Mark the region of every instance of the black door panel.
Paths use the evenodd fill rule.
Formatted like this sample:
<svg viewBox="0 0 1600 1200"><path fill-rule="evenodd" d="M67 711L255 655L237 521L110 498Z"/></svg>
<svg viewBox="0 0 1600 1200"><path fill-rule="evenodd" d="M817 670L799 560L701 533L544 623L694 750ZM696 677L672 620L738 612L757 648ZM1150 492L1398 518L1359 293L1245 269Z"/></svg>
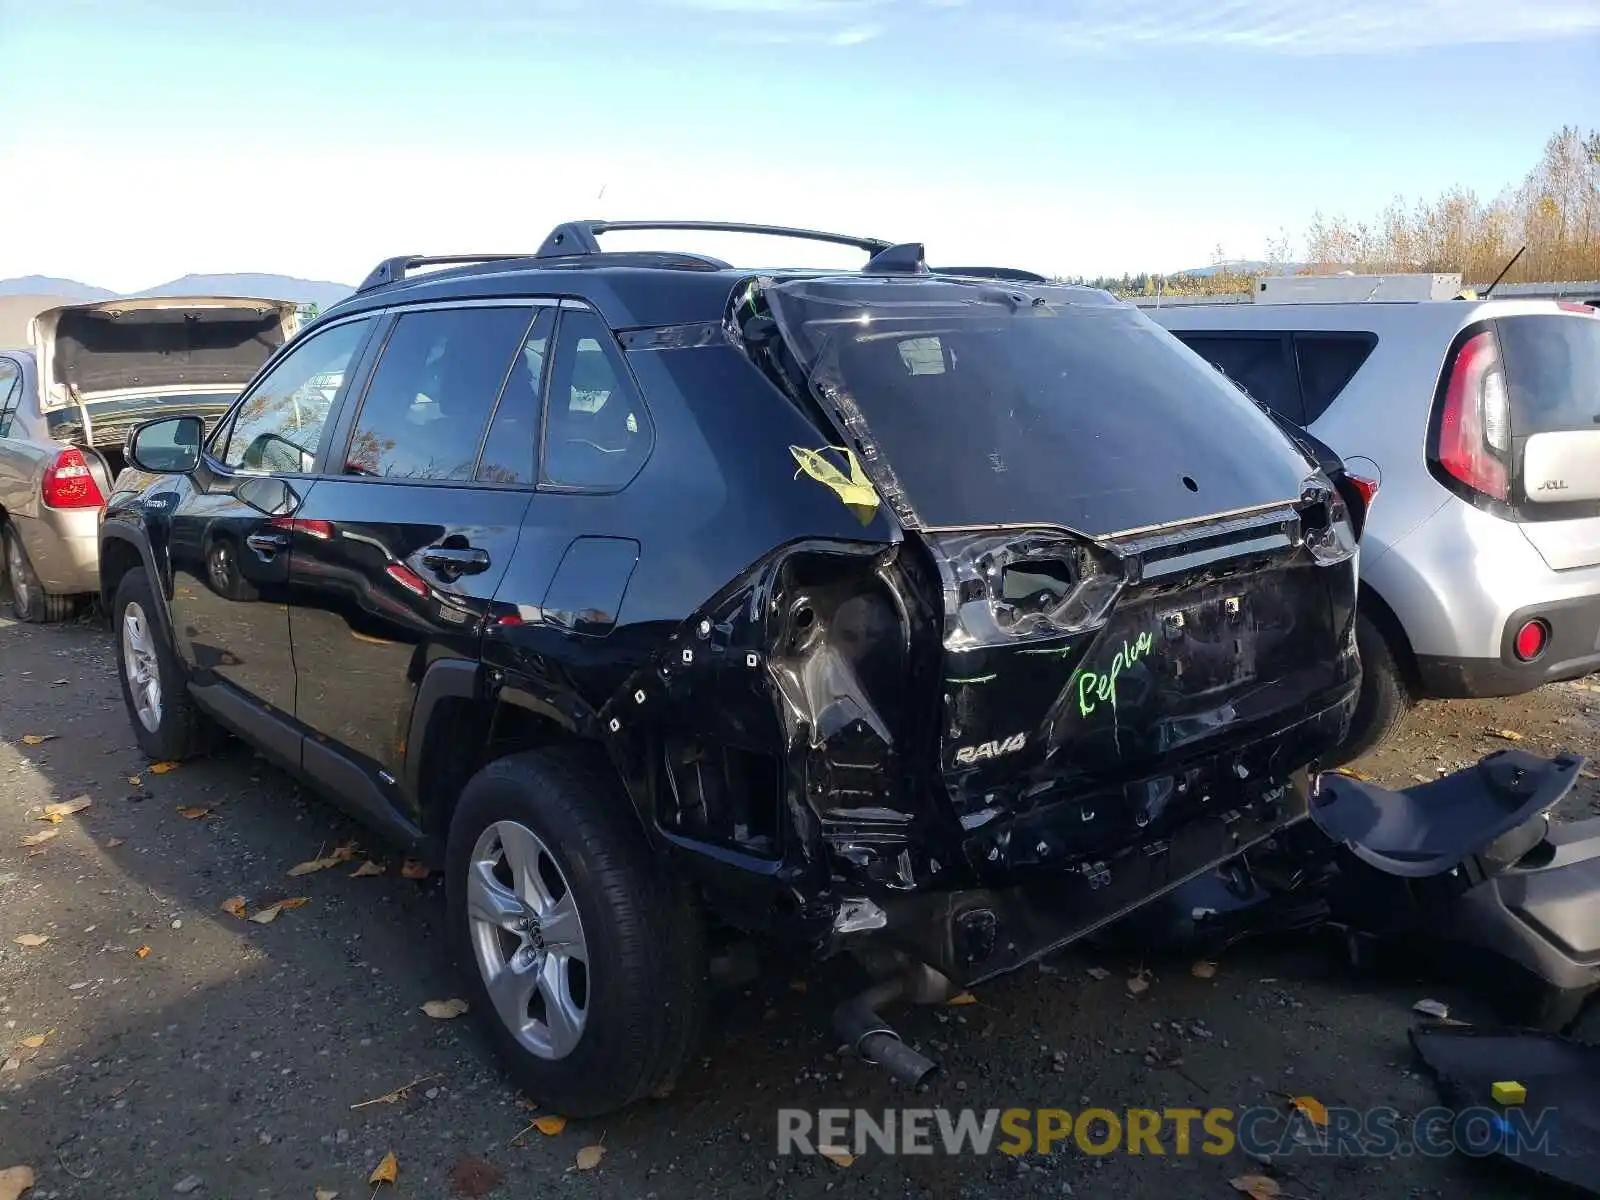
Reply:
<svg viewBox="0 0 1600 1200"><path fill-rule="evenodd" d="M483 617L515 549L530 493L508 490L394 484L323 479L296 517L292 557L290 625L299 672L297 717L308 727L398 776L415 691L427 666L436 659L477 657ZM461 560L482 566L460 572Z"/></svg>

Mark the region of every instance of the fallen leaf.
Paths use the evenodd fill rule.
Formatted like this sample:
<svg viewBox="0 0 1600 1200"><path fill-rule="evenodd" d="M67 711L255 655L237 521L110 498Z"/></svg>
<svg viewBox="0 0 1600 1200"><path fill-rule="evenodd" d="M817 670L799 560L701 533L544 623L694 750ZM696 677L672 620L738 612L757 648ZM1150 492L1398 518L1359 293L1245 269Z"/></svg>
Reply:
<svg viewBox="0 0 1600 1200"><path fill-rule="evenodd" d="M597 1168L606 1153L604 1145L594 1144L580 1149L575 1157L575 1166L578 1171L589 1171Z"/></svg>
<svg viewBox="0 0 1600 1200"><path fill-rule="evenodd" d="M1580 775L1585 778L1593 780L1600 780L1600 773L1591 768L1585 767L1580 770Z"/></svg>
<svg viewBox="0 0 1600 1200"><path fill-rule="evenodd" d="M369 1177L368 1183L375 1185L383 1183L396 1184L399 1170L396 1156L393 1151L388 1151Z"/></svg>
<svg viewBox="0 0 1600 1200"><path fill-rule="evenodd" d="M405 878L418 880L427 879L431 871L426 864L417 860L408 859L403 862L400 874Z"/></svg>
<svg viewBox="0 0 1600 1200"><path fill-rule="evenodd" d="M38 1049L42 1047L48 1038L57 1031L53 1028L44 1033L30 1036L21 1040L17 1044L20 1048L33 1049Z"/></svg>
<svg viewBox="0 0 1600 1200"><path fill-rule="evenodd" d="M430 1075L418 1078L392 1091L373 1098L350 1105L351 1110L356 1110L380 1103L397 1103L409 1093L410 1089L418 1085L442 1077L438 1072Z"/></svg>
<svg viewBox="0 0 1600 1200"><path fill-rule="evenodd" d="M317 1188L314 1193L314 1200L338 1200L339 1192L329 1189Z"/></svg>
<svg viewBox="0 0 1600 1200"><path fill-rule="evenodd" d="M339 865L344 860L330 857L301 862L287 872L288 877L299 877L327 869Z"/></svg>
<svg viewBox="0 0 1600 1200"><path fill-rule="evenodd" d="M1347 767L1339 767L1334 769L1331 773L1341 775L1361 781L1366 781L1370 780L1370 776L1353 768Z"/></svg>
<svg viewBox="0 0 1600 1200"><path fill-rule="evenodd" d="M337 862L343 863L351 860L356 856L357 846L355 842L351 841L335 847L329 857Z"/></svg>
<svg viewBox="0 0 1600 1200"><path fill-rule="evenodd" d="M970 992L964 991L949 998L946 1002L948 1006L964 1006L978 1003L977 997Z"/></svg>
<svg viewBox="0 0 1600 1200"><path fill-rule="evenodd" d="M56 821L84 810L91 806L92 802L89 796L82 795L69 801L53 803L45 807L44 812L46 818Z"/></svg>
<svg viewBox="0 0 1600 1200"><path fill-rule="evenodd" d="M532 1122L532 1126L548 1137L558 1135L566 1128L567 1120L563 1115L549 1114L541 1117Z"/></svg>
<svg viewBox="0 0 1600 1200"><path fill-rule="evenodd" d="M1324 1127L1328 1126L1328 1114L1325 1106L1313 1097L1307 1096L1298 1096L1292 1098L1290 1102L1293 1108L1303 1114L1315 1125Z"/></svg>
<svg viewBox="0 0 1600 1200"><path fill-rule="evenodd" d="M0 1170L0 1200L16 1200L35 1186L35 1174L31 1166L19 1165Z"/></svg>
<svg viewBox="0 0 1600 1200"><path fill-rule="evenodd" d="M42 946L50 940L48 935L22 934L13 939L16 944L29 948L34 948Z"/></svg>
<svg viewBox="0 0 1600 1200"><path fill-rule="evenodd" d="M127 777L127 782L131 785L137 787L142 785L142 776L135 775Z"/></svg>
<svg viewBox="0 0 1600 1200"><path fill-rule="evenodd" d="M246 914L246 902L242 896L234 896L223 901L220 906L222 910L237 918L244 918Z"/></svg>
<svg viewBox="0 0 1600 1200"><path fill-rule="evenodd" d="M37 846L49 841L61 834L59 829L49 829L24 837L20 844L26 847Z"/></svg>
<svg viewBox="0 0 1600 1200"><path fill-rule="evenodd" d="M1102 981L1110 977L1111 972L1107 969L1096 966L1091 966L1086 969L1086 973L1093 979L1097 981Z"/></svg>
<svg viewBox="0 0 1600 1200"><path fill-rule="evenodd" d="M1194 978L1205 980L1214 978L1217 973L1218 967L1216 963L1208 960L1201 960L1194 963L1190 970Z"/></svg>
<svg viewBox="0 0 1600 1200"><path fill-rule="evenodd" d="M1279 1184L1271 1178L1260 1175L1243 1175L1229 1180L1230 1184L1236 1191L1246 1194L1254 1200L1278 1200L1283 1195Z"/></svg>
<svg viewBox="0 0 1600 1200"><path fill-rule="evenodd" d="M1486 731L1489 736L1508 741L1519 741L1524 740L1524 735L1517 731L1509 729L1498 729Z"/></svg>
<svg viewBox="0 0 1600 1200"><path fill-rule="evenodd" d="M442 1020L452 1019L466 1013L469 1007L466 1001L458 998L454 998L447 1000L436 1000L425 1002L421 1007L422 1011L431 1018Z"/></svg>
<svg viewBox="0 0 1600 1200"><path fill-rule="evenodd" d="M1431 999L1423 999L1414 1003L1413 1010L1419 1014L1440 1020L1447 1020L1449 1016L1449 1006L1443 1002Z"/></svg>
<svg viewBox="0 0 1600 1200"><path fill-rule="evenodd" d="M148 957L151 951L149 945L141 945L135 952L136 956L140 959Z"/></svg>
<svg viewBox="0 0 1600 1200"><path fill-rule="evenodd" d="M844 1148L824 1145L817 1148L818 1154L842 1168L847 1168L853 1165L855 1157Z"/></svg>
<svg viewBox="0 0 1600 1200"><path fill-rule="evenodd" d="M502 1173L486 1161L470 1156L464 1156L455 1163L450 1175L450 1187L454 1194L476 1200L494 1190L502 1180Z"/></svg>
<svg viewBox="0 0 1600 1200"><path fill-rule="evenodd" d="M177 769L180 764L176 762L168 761L153 763L148 769L150 773L158 775L163 775Z"/></svg>
<svg viewBox="0 0 1600 1200"><path fill-rule="evenodd" d="M303 906L309 902L309 897L298 897L277 901L268 905L247 919L254 923L265 924L273 922L282 912Z"/></svg>
<svg viewBox="0 0 1600 1200"><path fill-rule="evenodd" d="M379 876L384 873L384 866L371 860L366 860L352 873L351 878Z"/></svg>
<svg viewBox="0 0 1600 1200"><path fill-rule="evenodd" d="M5 1059L3 1063L0 1063L0 1073L11 1072L20 1069L21 1061L18 1057L13 1056Z"/></svg>
<svg viewBox="0 0 1600 1200"><path fill-rule="evenodd" d="M179 806L176 810L183 818L190 820L197 820L208 816L212 811L211 807L186 806Z"/></svg>
<svg viewBox="0 0 1600 1200"><path fill-rule="evenodd" d="M29 734L21 738L22 743L29 746L36 746L55 739L58 735L50 734L41 735Z"/></svg>
<svg viewBox="0 0 1600 1200"><path fill-rule="evenodd" d="M108 849L117 847L124 844L125 839L117 837L108 838L103 845Z"/></svg>
<svg viewBox="0 0 1600 1200"><path fill-rule="evenodd" d="M1126 983L1127 990L1132 995L1138 996L1149 990L1149 982L1147 977L1141 974L1130 977Z"/></svg>

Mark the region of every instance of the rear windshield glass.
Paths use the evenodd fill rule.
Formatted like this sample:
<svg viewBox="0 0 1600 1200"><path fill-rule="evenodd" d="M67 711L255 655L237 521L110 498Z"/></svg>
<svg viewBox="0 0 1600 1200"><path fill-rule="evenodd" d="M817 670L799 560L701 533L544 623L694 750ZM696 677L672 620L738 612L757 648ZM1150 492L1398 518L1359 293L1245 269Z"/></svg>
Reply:
<svg viewBox="0 0 1600 1200"><path fill-rule="evenodd" d="M1495 323L1505 364L1508 393L1511 399L1513 430L1518 437L1543 432L1600 429L1600 319L1575 315L1530 314L1501 318Z"/></svg>
<svg viewBox="0 0 1600 1200"><path fill-rule="evenodd" d="M1309 467L1270 418L1225 377L1134 308L1082 288L869 279L788 281L768 290L772 309L820 395L881 452L911 508L926 527L1050 522L1091 534L1118 532L1295 498Z"/></svg>

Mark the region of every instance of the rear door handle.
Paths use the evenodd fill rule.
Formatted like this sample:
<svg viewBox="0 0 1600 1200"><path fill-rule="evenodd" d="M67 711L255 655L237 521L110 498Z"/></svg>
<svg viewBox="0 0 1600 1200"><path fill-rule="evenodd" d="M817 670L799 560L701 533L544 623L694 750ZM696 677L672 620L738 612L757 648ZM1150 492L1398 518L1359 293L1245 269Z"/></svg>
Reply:
<svg viewBox="0 0 1600 1200"><path fill-rule="evenodd" d="M259 555L268 560L289 546L291 540L287 534L279 533L258 533L247 534L246 544Z"/></svg>
<svg viewBox="0 0 1600 1200"><path fill-rule="evenodd" d="M477 548L430 547L422 553L422 563L446 579L485 572L492 562L487 552Z"/></svg>

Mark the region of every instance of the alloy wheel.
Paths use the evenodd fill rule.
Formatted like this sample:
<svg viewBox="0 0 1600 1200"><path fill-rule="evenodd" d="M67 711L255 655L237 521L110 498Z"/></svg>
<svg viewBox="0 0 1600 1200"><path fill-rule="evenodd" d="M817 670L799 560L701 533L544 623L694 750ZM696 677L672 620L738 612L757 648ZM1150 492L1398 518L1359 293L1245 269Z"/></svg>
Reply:
<svg viewBox="0 0 1600 1200"><path fill-rule="evenodd" d="M162 699L159 666L153 635L148 618L138 602L129 602L123 610L121 634L124 665L131 703L140 722L151 733L158 733L162 717Z"/></svg>
<svg viewBox="0 0 1600 1200"><path fill-rule="evenodd" d="M491 824L479 837L469 861L466 898L474 956L487 992L502 1023L522 1047L538 1058L556 1060L570 1055L582 1036L589 1009L589 955L575 896L554 856L538 836L519 822L504 820Z"/></svg>

